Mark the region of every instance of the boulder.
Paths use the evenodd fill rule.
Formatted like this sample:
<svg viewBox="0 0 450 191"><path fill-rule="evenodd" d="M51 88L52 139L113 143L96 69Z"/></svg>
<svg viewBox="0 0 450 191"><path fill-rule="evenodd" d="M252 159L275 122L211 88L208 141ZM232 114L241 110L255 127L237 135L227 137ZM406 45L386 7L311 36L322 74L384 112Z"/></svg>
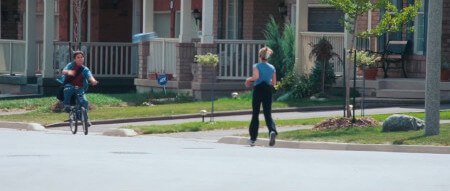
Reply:
<svg viewBox="0 0 450 191"><path fill-rule="evenodd" d="M425 125L424 121L415 117L410 116L406 115L402 115L394 114L387 118L383 123L383 127L382 131L384 132L397 131L401 131L418 130L423 129Z"/></svg>

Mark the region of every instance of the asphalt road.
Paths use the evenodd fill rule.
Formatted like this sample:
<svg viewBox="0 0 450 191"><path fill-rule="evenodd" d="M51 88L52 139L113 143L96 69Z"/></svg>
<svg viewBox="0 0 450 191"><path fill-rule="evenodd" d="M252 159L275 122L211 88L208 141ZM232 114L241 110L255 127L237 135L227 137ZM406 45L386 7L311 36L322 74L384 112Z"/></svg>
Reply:
<svg viewBox="0 0 450 191"><path fill-rule="evenodd" d="M338 151L289 149L222 144L194 139L185 139L155 136L141 136L130 138L99 136L94 133L87 136L79 134L73 136L65 131L52 130L44 132L20 131L9 129L0 129L0 190L11 191L75 191L84 190L135 191L140 190L177 191L182 190L205 191L216 190L221 191L238 190L291 190L320 191L324 190L343 191L396 191L401 190L416 191L450 191L450 155L373 152Z"/></svg>

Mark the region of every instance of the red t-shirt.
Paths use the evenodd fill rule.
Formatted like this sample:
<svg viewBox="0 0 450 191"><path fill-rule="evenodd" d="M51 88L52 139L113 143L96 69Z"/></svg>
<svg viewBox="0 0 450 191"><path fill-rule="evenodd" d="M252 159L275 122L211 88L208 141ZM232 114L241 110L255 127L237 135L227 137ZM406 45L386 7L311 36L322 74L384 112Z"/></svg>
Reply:
<svg viewBox="0 0 450 191"><path fill-rule="evenodd" d="M83 86L83 81L82 70L81 73L72 80L71 84L75 86ZM72 69L75 73L75 76L77 71L81 66L75 65Z"/></svg>

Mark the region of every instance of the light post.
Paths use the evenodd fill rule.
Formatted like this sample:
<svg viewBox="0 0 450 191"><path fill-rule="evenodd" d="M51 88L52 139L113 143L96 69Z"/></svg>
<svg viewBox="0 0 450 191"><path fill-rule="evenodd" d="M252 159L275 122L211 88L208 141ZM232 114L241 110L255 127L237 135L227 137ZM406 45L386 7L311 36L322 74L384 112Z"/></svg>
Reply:
<svg viewBox="0 0 450 191"><path fill-rule="evenodd" d="M202 117L202 122L204 122L204 118L207 112L206 110L200 110L200 114Z"/></svg>
<svg viewBox="0 0 450 191"><path fill-rule="evenodd" d="M232 98L236 99L238 97L238 93L236 92L234 92L231 94Z"/></svg>

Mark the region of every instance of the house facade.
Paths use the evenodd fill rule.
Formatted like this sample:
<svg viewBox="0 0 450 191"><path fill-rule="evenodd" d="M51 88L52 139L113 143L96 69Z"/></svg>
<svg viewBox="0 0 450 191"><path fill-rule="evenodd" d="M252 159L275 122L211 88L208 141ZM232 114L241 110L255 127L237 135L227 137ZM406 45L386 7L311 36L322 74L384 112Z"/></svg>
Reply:
<svg viewBox="0 0 450 191"><path fill-rule="evenodd" d="M318 0L130 0L44 0L28 1L22 0L12 1L0 0L1 11L0 54L0 84L11 89L9 85L17 85L19 91L36 88L39 93L52 94L56 85L54 78L58 76L61 69L70 60L70 50L81 49L86 53L88 66L99 79L102 85L96 90L101 91L107 89L120 91L136 89L139 93L164 88L157 83L157 76L164 74L170 78L165 87L174 91L187 92L199 99L209 99L211 87L221 96L229 96L230 92L246 90L242 80L251 75L251 66L258 61L257 54L258 49L265 45L264 36L265 26L271 14L281 24L289 22L295 26L297 47L296 58L296 68L299 73L307 73L315 62L308 58L310 50L308 44L316 42L322 37L326 37L331 41L336 52L342 56L344 47L349 47L348 36L338 21L344 15L332 7L320 4ZM430 0L424 0L424 6L415 20L408 25L417 26L414 33L395 33L364 41L366 46L375 51L380 51L388 40L407 40L409 45L407 60L407 74L410 79L424 79L425 73L427 2ZM442 55L444 59L449 60L450 48L449 36L450 0L444 0ZM202 66L194 62L194 55L209 52L219 54L220 62L215 69ZM380 10L368 13L358 20L358 30L365 30L375 26L384 11ZM144 42L132 43L134 34L152 32L159 37ZM392 3L400 8L414 2L411 0L392 0ZM400 70L392 70L388 72L391 79L403 77ZM370 85L382 81L383 71L379 70L377 82L369 82L369 88L377 89L378 85ZM342 74L343 63L335 61L335 71L338 75ZM77 9L77 2L82 2L81 9ZM378 96L372 92L368 96Z"/></svg>

